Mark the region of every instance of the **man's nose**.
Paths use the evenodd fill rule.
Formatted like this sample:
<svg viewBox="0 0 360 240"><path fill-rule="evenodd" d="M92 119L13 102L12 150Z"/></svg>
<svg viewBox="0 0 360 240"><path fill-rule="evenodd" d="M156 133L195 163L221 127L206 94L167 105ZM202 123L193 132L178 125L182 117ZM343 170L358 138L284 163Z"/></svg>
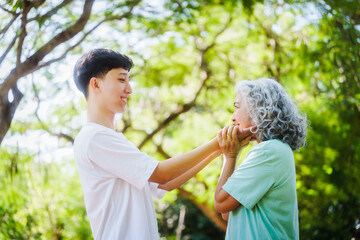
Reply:
<svg viewBox="0 0 360 240"><path fill-rule="evenodd" d="M126 91L128 94L132 94L132 88L129 82L127 84Z"/></svg>

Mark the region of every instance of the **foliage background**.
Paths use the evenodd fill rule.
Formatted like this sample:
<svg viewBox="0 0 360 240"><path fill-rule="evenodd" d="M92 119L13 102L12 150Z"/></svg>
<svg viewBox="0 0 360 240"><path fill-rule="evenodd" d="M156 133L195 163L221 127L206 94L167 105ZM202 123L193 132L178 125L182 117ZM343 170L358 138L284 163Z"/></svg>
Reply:
<svg viewBox="0 0 360 240"><path fill-rule="evenodd" d="M1 103L17 103L12 117L6 111L1 120L11 117L11 125L1 143L0 158L0 239L92 239L91 232L84 206L82 191L72 153L73 140L85 120L86 102L73 85L71 73L77 57L94 48L111 48L130 55L136 64L131 73L134 92L129 101L128 111L117 118L117 129L142 150L160 160L188 151L212 138L220 128L230 123L233 107L234 94L233 87L238 80L265 77L277 79L285 87L308 117L310 127L306 147L295 153L301 239L360 239L360 200L359 195L360 175L360 5L358 1L315 0L311 1L253 0L235 1L197 0L131 1L99 0L94 2L89 19L79 33L50 51L33 70L19 77L11 91L3 90L9 78L15 74L13 70L22 65L57 34L71 26L79 19L85 1L8 1L0 6L0 48L2 55L0 62ZM225 224L213 209L213 195L221 168L221 159L218 158L178 190L166 194L165 198L156 202L160 236L165 239L223 239ZM23 29L24 17L27 10L27 25ZM240 155L242 160L251 146ZM15 22L5 31L12 18ZM52 15L45 15L58 7ZM0 122L3 128L6 122ZM22 37L25 28L26 36Z"/></svg>

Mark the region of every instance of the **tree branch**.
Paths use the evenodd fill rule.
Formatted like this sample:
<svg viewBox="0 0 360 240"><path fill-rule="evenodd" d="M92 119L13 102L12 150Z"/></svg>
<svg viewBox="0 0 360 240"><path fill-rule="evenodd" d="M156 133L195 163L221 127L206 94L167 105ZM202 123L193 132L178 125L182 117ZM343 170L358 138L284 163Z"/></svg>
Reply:
<svg viewBox="0 0 360 240"><path fill-rule="evenodd" d="M14 101L10 103L8 101L8 94L11 88L16 93L17 91L16 84L19 78L28 74L32 69L36 67L41 60L58 45L68 40L82 30L90 17L91 9L94 0L86 0L84 5L83 12L81 16L77 22L69 27L65 30L57 35L25 61L17 65L9 74L4 81L0 86L0 112L1 116L0 121L0 145L9 128L15 111L22 97L21 91L20 93L19 91L18 98L14 98ZM33 6L41 4L44 0L35 1L29 3ZM17 57L17 61L19 62L19 57ZM16 97L15 93L13 97Z"/></svg>
<svg viewBox="0 0 360 240"><path fill-rule="evenodd" d="M142 141L138 147L140 149L155 135L162 129L166 127L169 123L175 119L180 115L188 111L194 106L195 106L195 103L197 95L196 95L192 101L190 103L182 105L178 110L172 113L163 121L162 121L154 131L146 136L144 140Z"/></svg>
<svg viewBox="0 0 360 240"><path fill-rule="evenodd" d="M162 145L156 145L157 149L157 152L161 154L165 159L168 159L172 157L167 153L165 151L162 147Z"/></svg>
<svg viewBox="0 0 360 240"><path fill-rule="evenodd" d="M12 18L9 22L4 28L0 30L0 35L3 34L3 36L1 38L3 37L10 27L14 22L20 14L11 13L13 14L13 17Z"/></svg>
<svg viewBox="0 0 360 240"><path fill-rule="evenodd" d="M65 58L68 53L79 45L80 45L83 40L94 30L99 26L96 26L85 34L84 35L77 43L67 49L62 55L58 57L43 63L32 69L29 73L32 73L40 69L48 66Z"/></svg>
<svg viewBox="0 0 360 240"><path fill-rule="evenodd" d="M203 51L206 52L211 48L215 46L216 41L219 36L228 28L232 21L233 19L231 14L227 22L220 31L216 33L213 40L211 44L204 49Z"/></svg>
<svg viewBox="0 0 360 240"><path fill-rule="evenodd" d="M84 5L83 12L78 21L57 35L42 47L27 60L26 63L34 67L50 52L56 47L62 43L67 41L73 37L77 34L84 28L86 24L89 19L91 12L91 10L94 0L86 0L85 4Z"/></svg>
<svg viewBox="0 0 360 240"><path fill-rule="evenodd" d="M67 49L60 57L56 58L53 59L39 65L29 72L30 73L34 72L40 69L50 65L63 59L64 59L69 52L74 49L84 41L88 35L89 35L94 31L102 24L107 21L120 20L129 16L131 16L130 15L132 11L135 6L134 3L133 4L128 12L120 16L113 17L109 18L106 18L102 20L94 26L94 27L84 34L82 38L75 44ZM139 2L141 1L136 1ZM70 0L72 1L74 0Z"/></svg>
<svg viewBox="0 0 360 240"><path fill-rule="evenodd" d="M74 1L75 0L64 0L58 5L43 15L38 15L34 17L29 19L28 21L30 22L35 20L40 22L43 21L57 13L58 10L64 7Z"/></svg>
<svg viewBox="0 0 360 240"><path fill-rule="evenodd" d="M16 66L19 66L21 62L22 49L24 40L27 34L26 32L27 16L27 15L31 8L31 6L28 1L24 0L23 1L23 9L21 18L21 22L19 38L17 49L17 55L16 62Z"/></svg>
<svg viewBox="0 0 360 240"><path fill-rule="evenodd" d="M23 0L22 5L23 5L23 9L21 18L21 22L19 38L17 50L16 66L18 66L21 62L21 58L23 47L24 40L27 34L26 30L26 26L28 22L27 17L28 14L31 9L31 8L40 6L42 4L46 1L44 0L37 0L30 2L26 0Z"/></svg>
<svg viewBox="0 0 360 240"><path fill-rule="evenodd" d="M37 51L25 61L21 63L15 68L14 68L6 78L1 86L0 91L0 95L5 95L8 90L12 88L12 87L20 77L24 76L30 73L46 55L52 51L56 47L62 43L70 39L82 30L87 22L90 16L91 10L94 0L86 0L84 5L83 12L78 21L57 35Z"/></svg>
<svg viewBox="0 0 360 240"><path fill-rule="evenodd" d="M197 201L195 196L191 193L180 187L178 189L180 195L186 199L190 201L206 215L214 223L221 229L225 231L227 226L225 221L222 218L214 209L210 208L209 207L206 203L200 203ZM171 156L165 152L161 145L156 145L157 149L157 152L161 154L165 159L167 159L171 158ZM206 188L207 187L203 182L197 182L204 184Z"/></svg>
<svg viewBox="0 0 360 240"><path fill-rule="evenodd" d="M16 41L18 37L19 36L15 35L11 43L10 43L5 51L0 58L0 65L1 65L3 61L9 52L16 42Z"/></svg>
<svg viewBox="0 0 360 240"><path fill-rule="evenodd" d="M43 130L44 130L49 133L49 134L58 137L60 140L60 138L64 138L65 139L73 144L74 144L74 138L64 133L56 133L50 130L49 127L47 127L41 119L38 114L38 109L39 111L41 101L39 97L38 91L36 88L33 78L32 79L32 85L36 101L37 101L37 105L34 113Z"/></svg>
<svg viewBox="0 0 360 240"><path fill-rule="evenodd" d="M224 32L231 22L232 20L232 19L231 15L228 21L225 25L215 36L212 43L208 46L202 49L198 48L197 48L200 52L201 57L200 66L200 67L203 71L205 73L202 82L193 99L193 100L188 103L183 105L176 111L170 114L166 119L162 121L154 131L146 136L144 140L142 141L138 147L140 149L155 135L162 129L166 127L169 123L175 119L180 115L188 111L194 106L196 105L196 100L202 90L205 86L207 81L210 77L212 74L207 62L204 57L205 53L210 49L215 46L216 41L219 36Z"/></svg>
<svg viewBox="0 0 360 240"><path fill-rule="evenodd" d="M10 14L15 15L20 15L18 13L11 11L7 9L2 5L0 5L0 8L4 11Z"/></svg>
<svg viewBox="0 0 360 240"><path fill-rule="evenodd" d="M83 11L79 19L73 24L58 34L45 44L32 55L22 62L21 61L21 55L22 49L18 48L17 55L17 65L11 71L0 86L0 97L1 95L0 104L0 145L2 140L10 126L13 114L8 114L9 103L7 103L8 95L9 91L14 87L20 78L38 69L38 65L42 59L56 48L56 47L72 38L81 31L83 30L89 19L92 7L95 0L85 0ZM106 21L119 20L129 16L134 7L141 1L137 0L131 2L130 11L120 16L115 16L106 18L102 21L89 32L91 32L101 24ZM45 0L39 0L29 1L23 0L27 3L23 5L26 10L24 15L27 15L26 11L32 7L40 6ZM60 57L49 61L40 65L40 68L47 66L65 57L70 50L79 45L81 41L80 41L71 47ZM22 22L21 39L18 46L22 46L26 33L26 19L23 15ZM16 110L17 104L11 104L9 105L15 106L14 111ZM68 137L64 135L59 135L59 137ZM83 40L89 33L84 35ZM69 142L72 139L68 138Z"/></svg>
<svg viewBox="0 0 360 240"><path fill-rule="evenodd" d="M213 221L216 225L217 226L224 231L226 230L227 226L227 224L222 218L215 210L211 208L205 203L200 203L198 202L193 194L180 187L178 190L180 195L189 200L197 206L207 217Z"/></svg>
<svg viewBox="0 0 360 240"><path fill-rule="evenodd" d="M131 5L127 5L128 8L129 6L129 11L126 13L122 15L112 16L108 17L103 20L105 23L105 21L122 20L124 18L125 18L129 17L132 12L132 11L136 5L137 5L142 1L140 0L136 0L131 2Z"/></svg>

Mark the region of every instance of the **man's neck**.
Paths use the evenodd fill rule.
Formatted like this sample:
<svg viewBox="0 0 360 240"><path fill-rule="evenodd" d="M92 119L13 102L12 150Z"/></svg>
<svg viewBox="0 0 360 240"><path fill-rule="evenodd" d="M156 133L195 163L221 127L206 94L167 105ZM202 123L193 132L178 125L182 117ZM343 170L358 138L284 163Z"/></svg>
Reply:
<svg viewBox="0 0 360 240"><path fill-rule="evenodd" d="M100 108L94 107L89 107L89 103L87 109L87 122L90 122L99 124L114 130L115 129L114 124L114 118L115 114L110 113ZM90 105L93 106L95 105Z"/></svg>

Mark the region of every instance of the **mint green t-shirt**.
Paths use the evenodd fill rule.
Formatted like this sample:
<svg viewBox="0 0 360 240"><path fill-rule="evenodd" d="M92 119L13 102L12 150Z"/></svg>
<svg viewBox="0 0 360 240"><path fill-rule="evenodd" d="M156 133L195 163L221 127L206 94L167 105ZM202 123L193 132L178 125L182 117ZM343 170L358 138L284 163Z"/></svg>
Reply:
<svg viewBox="0 0 360 240"><path fill-rule="evenodd" d="M242 205L230 212L226 235L226 239L244 239L248 240L253 239L299 239L298 214L295 168L293 153L289 145L279 140L269 140L260 143L254 147L224 185L223 189L227 192Z"/></svg>

